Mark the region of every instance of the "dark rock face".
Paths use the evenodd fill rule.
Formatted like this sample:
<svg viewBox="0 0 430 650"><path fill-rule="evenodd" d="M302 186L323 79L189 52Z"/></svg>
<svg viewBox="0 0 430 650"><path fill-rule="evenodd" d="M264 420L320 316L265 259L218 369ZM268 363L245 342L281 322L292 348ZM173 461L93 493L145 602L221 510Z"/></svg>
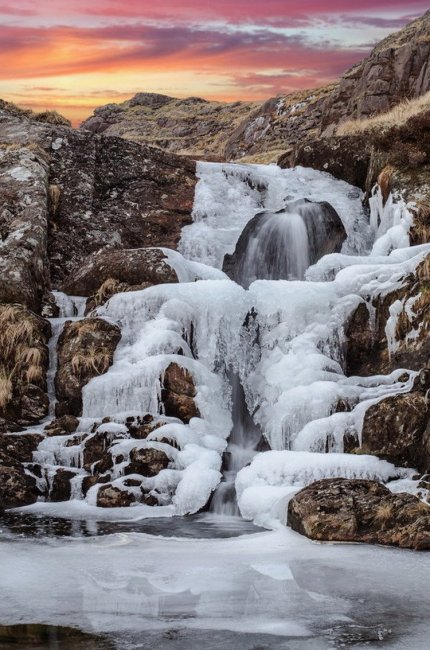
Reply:
<svg viewBox="0 0 430 650"><path fill-rule="evenodd" d="M424 472L430 470L430 415L426 396L420 392L416 391L409 393L396 395L388 397L373 405L366 411L362 432L362 452L371 454L388 460L399 466L416 467ZM427 426L429 429L426 435Z"/></svg>
<svg viewBox="0 0 430 650"><path fill-rule="evenodd" d="M340 217L328 202L314 202L304 199L288 203L285 209L276 213L266 212L261 213L252 218L245 227L237 243L234 253L224 257L223 270L231 278L246 288L256 279L303 279L306 268L328 253L339 252L346 237L346 233Z"/></svg>
<svg viewBox="0 0 430 650"><path fill-rule="evenodd" d="M169 365L164 374L164 383L162 393L162 402L164 406L164 412L166 416L177 417L185 423L189 422L191 418L200 416L199 412L194 400L196 392L192 376L187 370L182 368L175 363Z"/></svg>
<svg viewBox="0 0 430 650"><path fill-rule="evenodd" d="M0 431L16 430L39 421L48 414L48 398L46 394L46 374L49 356L47 344L52 331L49 322L22 306L15 304L0 304Z"/></svg>
<svg viewBox="0 0 430 650"><path fill-rule="evenodd" d="M156 284L177 282L178 278L175 272L166 261L166 257L163 251L157 248L118 250L102 250L91 255L81 268L66 279L63 286L65 292L70 295L93 296L97 291L107 280L112 279L128 285Z"/></svg>
<svg viewBox="0 0 430 650"><path fill-rule="evenodd" d="M60 336L57 349L58 359L58 367L55 379L55 385L58 402L56 406L56 413L57 417L68 415L80 416L82 412L82 388L92 378L106 372L112 363L115 350L121 337L121 333L118 327L101 319L86 319L75 323L67 322Z"/></svg>
<svg viewBox="0 0 430 650"><path fill-rule="evenodd" d="M384 486L374 481L360 480L350 480L338 478L320 480L304 488L290 500L288 508L288 525L294 530L314 540L328 541L362 542L397 546L421 550L430 549L430 507L418 500L415 496L403 493L393 494Z"/></svg>
<svg viewBox="0 0 430 650"><path fill-rule="evenodd" d="M8 461L12 464L23 463L27 463L32 461L32 453L36 450L38 445L43 438L43 435L30 433L31 434L8 435L6 434L0 435L0 453L5 465Z"/></svg>

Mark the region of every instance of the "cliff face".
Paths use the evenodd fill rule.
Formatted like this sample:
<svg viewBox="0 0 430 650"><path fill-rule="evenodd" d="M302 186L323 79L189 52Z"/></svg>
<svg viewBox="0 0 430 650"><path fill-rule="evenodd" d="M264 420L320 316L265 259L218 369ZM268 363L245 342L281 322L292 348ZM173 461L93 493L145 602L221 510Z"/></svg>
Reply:
<svg viewBox="0 0 430 650"><path fill-rule="evenodd" d="M430 90L430 10L421 17L379 43L367 58L346 72L337 83L321 88L273 98L263 103L239 102L228 104L207 101L197 98L179 99L147 93L140 93L122 105L111 104L97 109L92 117L83 123L82 128L98 133L117 136L195 157L235 160L245 158L251 162L271 162L290 149L320 135L333 135L338 124L346 120L365 118L388 110L403 100L417 97Z"/></svg>

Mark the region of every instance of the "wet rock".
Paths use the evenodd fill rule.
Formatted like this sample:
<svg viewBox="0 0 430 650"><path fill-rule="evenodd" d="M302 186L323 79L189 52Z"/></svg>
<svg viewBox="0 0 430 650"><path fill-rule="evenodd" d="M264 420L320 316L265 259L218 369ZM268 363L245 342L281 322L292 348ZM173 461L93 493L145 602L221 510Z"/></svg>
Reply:
<svg viewBox="0 0 430 650"><path fill-rule="evenodd" d="M58 418L67 415L81 416L82 412L82 388L90 379L106 372L112 363L115 350L121 336L121 332L117 326L101 319L96 318L73 322L67 322L59 338L57 349L58 359L58 367L55 379L55 385L58 402L56 406L56 414Z"/></svg>
<svg viewBox="0 0 430 650"><path fill-rule="evenodd" d="M84 440L83 459L83 465L86 470L92 473L101 474L113 467L113 459L109 449L113 441L125 438L127 436L116 433L112 434L100 431L90 435Z"/></svg>
<svg viewBox="0 0 430 650"><path fill-rule="evenodd" d="M408 393L390 396L369 407L365 414L363 423L361 452L378 456L391 462L398 466L415 467L424 472L430 469L430 436L425 436L426 429L430 424L430 414L428 408L428 401L425 394L416 391Z"/></svg>
<svg viewBox="0 0 430 650"><path fill-rule="evenodd" d="M201 416L195 402L196 391L192 376L186 369L182 368L175 363L171 363L165 371L162 393L162 400L165 416L176 417L187 424L191 418Z"/></svg>
<svg viewBox="0 0 430 650"><path fill-rule="evenodd" d="M5 466L0 464L0 503L4 509L18 507L32 504L36 501L39 495L35 478L26 473L22 465L10 466Z"/></svg>
<svg viewBox="0 0 430 650"><path fill-rule="evenodd" d="M161 450L153 448L135 448L130 451L130 461L125 470L125 475L134 474L138 474L147 477L152 477L157 475L162 470L168 467L170 461L166 453Z"/></svg>
<svg viewBox="0 0 430 650"><path fill-rule="evenodd" d="M413 495L403 493L393 494L384 486L374 481L360 480L350 480L338 478L320 480L304 488L290 500L288 508L288 525L297 532L317 541L334 541L357 542L391 545L419 550L430 549L430 507L420 501Z"/></svg>
<svg viewBox="0 0 430 650"><path fill-rule="evenodd" d="M71 496L71 480L76 476L75 472L62 468L60 468L55 472L49 493L49 500L53 502L60 502L69 500Z"/></svg>
<svg viewBox="0 0 430 650"><path fill-rule="evenodd" d="M59 418L52 420L44 429L45 434L49 436L68 435L75 432L79 425L79 419L72 415L66 415Z"/></svg>
<svg viewBox="0 0 430 650"><path fill-rule="evenodd" d="M368 362L371 357L375 346L374 335L372 328L370 314L368 305L363 300L351 315L344 328L345 336L347 340L345 346L345 372L347 376L358 375L363 368Z"/></svg>
<svg viewBox="0 0 430 650"><path fill-rule="evenodd" d="M346 232L339 216L332 206L326 202L314 202L307 199L301 199L287 204L285 208L275 213L271 212L259 213L248 222L241 234L232 255L227 254L224 259L223 270L231 278L246 288L256 279L303 279L307 266L315 263L324 255L335 252L339 252L346 237ZM298 236L302 236L303 246L307 243L306 250L296 249ZM305 262L308 255L307 265Z"/></svg>
<svg viewBox="0 0 430 650"><path fill-rule="evenodd" d="M125 490L122 490L117 487L110 484L103 485L98 489L97 498L97 506L102 508L125 507L130 506L134 501L133 495Z"/></svg>
<svg viewBox="0 0 430 650"><path fill-rule="evenodd" d="M175 272L167 262L165 253L161 249L153 248L141 249L117 250L101 250L91 256L78 271L67 278L64 284L64 291L71 295L93 296L100 288L109 289L101 286L109 280L111 285L115 281L129 285L141 285L145 283L155 284L177 282L178 278Z"/></svg>

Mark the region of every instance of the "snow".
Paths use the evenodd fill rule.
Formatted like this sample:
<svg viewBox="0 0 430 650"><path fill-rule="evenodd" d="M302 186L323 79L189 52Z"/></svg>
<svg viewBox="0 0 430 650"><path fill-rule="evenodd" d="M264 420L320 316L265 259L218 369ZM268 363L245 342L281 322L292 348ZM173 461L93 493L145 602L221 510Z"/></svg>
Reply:
<svg viewBox="0 0 430 650"><path fill-rule="evenodd" d="M144 644L156 648L203 647L232 647L242 650L252 647L304 649L334 647L356 634L361 642L356 647L368 647L367 633L374 644L381 638L393 650L406 647L422 650L428 647L428 581L430 573L430 556L362 545L316 544L285 528L228 539L167 538L138 533L119 533L100 537L35 540L6 536L0 545L0 561L2 568L2 588L0 592L0 622L8 625L38 623L78 627L88 632L111 635L124 650Z"/></svg>
<svg viewBox="0 0 430 650"><path fill-rule="evenodd" d="M394 465L373 456L338 453L313 453L305 451L277 451L273 450L256 455L249 466L242 469L236 476L236 489L241 516L247 519L253 519L259 525L270 526L275 518L286 524L286 498L312 482L327 478L366 479L384 482L399 477L403 470L396 469Z"/></svg>

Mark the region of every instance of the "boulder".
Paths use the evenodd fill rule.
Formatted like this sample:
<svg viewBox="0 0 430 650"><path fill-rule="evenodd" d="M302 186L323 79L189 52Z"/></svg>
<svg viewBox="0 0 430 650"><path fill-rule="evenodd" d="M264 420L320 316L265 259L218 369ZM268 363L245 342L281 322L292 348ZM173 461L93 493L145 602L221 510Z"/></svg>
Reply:
<svg viewBox="0 0 430 650"><path fill-rule="evenodd" d="M143 283L156 284L177 282L178 278L175 272L167 262L165 253L161 249L153 248L142 248L138 249L118 250L100 250L89 257L78 271L70 275L65 281L63 288L68 295L93 296L99 291L100 299L95 301L102 305L103 292L108 291L107 280L112 287L116 281L128 285L142 285ZM124 290L120 287L113 287L115 289Z"/></svg>
<svg viewBox="0 0 430 650"><path fill-rule="evenodd" d="M223 270L231 278L246 288L256 279L303 279L307 267L315 263L323 256L330 253L339 252L346 237L346 232L342 222L335 209L328 202L314 202L307 199L301 199L287 204L284 209L277 212L263 212L256 215L247 223L238 240L234 253L224 257ZM297 241L301 242L302 249L298 250Z"/></svg>
<svg viewBox="0 0 430 650"><path fill-rule="evenodd" d="M290 501L288 507L288 524L293 530L314 540L323 541L356 542L390 545L419 550L430 550L430 507L412 495L404 493L392 493L385 486L373 481L336 478L317 481L298 492Z"/></svg>
<svg viewBox="0 0 430 650"><path fill-rule="evenodd" d="M82 388L93 378L107 371L112 363L115 350L121 336L120 330L117 326L102 319L96 318L72 322L67 322L59 338L57 349L58 359L58 366L55 378L55 385L58 402L56 406L56 417L67 415L81 416L82 412Z"/></svg>
<svg viewBox="0 0 430 650"><path fill-rule="evenodd" d="M35 433L27 433L25 434L6 434L0 435L0 453L3 454L3 461L7 455L8 456L12 465L23 463L30 463L33 458L33 453L37 448L39 444L43 439L42 435Z"/></svg>
<svg viewBox="0 0 430 650"><path fill-rule="evenodd" d="M22 465L8 466L0 464L0 503L4 509L29 505L35 502L40 494L36 484L36 479L26 473Z"/></svg>
<svg viewBox="0 0 430 650"><path fill-rule="evenodd" d="M135 448L130 451L130 461L126 468L124 473L127 475L132 474L136 474L147 477L152 477L157 475L162 470L168 467L170 460L164 451L153 448Z"/></svg>
<svg viewBox="0 0 430 650"><path fill-rule="evenodd" d="M44 432L47 436L68 435L74 433L77 429L79 425L79 419L72 415L65 415L52 421L44 428Z"/></svg>
<svg viewBox="0 0 430 650"><path fill-rule="evenodd" d="M419 391L414 391L409 393L389 396L369 407L365 414L363 423L360 452L377 456L387 460L398 466L415 467L424 472L430 471L430 415L427 396ZM427 426L429 429L426 435Z"/></svg>
<svg viewBox="0 0 430 650"><path fill-rule="evenodd" d="M125 507L130 506L135 500L133 495L126 490L122 490L117 487L110 484L106 484L101 486L98 490L97 495L97 506L102 508Z"/></svg>
<svg viewBox="0 0 430 650"><path fill-rule="evenodd" d="M49 492L49 500L53 502L60 502L69 500L71 496L71 480L76 476L75 472L60 467L54 474Z"/></svg>
<svg viewBox="0 0 430 650"><path fill-rule="evenodd" d="M177 417L185 423L189 422L191 418L201 416L195 402L196 390L192 376L186 369L182 368L176 363L171 363L166 370L164 374L163 387L161 396L163 407L163 411L166 416Z"/></svg>

